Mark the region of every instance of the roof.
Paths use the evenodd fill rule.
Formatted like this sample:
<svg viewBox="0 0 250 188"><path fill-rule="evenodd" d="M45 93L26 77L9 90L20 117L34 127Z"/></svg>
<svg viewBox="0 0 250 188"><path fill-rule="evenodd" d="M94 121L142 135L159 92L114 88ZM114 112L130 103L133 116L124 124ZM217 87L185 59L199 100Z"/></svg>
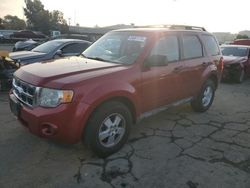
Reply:
<svg viewBox="0 0 250 188"><path fill-rule="evenodd" d="M239 47L243 48L241 47L246 48L250 48L250 46L246 45L242 45L234 44L233 45L229 44L227 45L221 45L221 47Z"/></svg>
<svg viewBox="0 0 250 188"><path fill-rule="evenodd" d="M53 39L55 40L50 40L52 41L65 42L63 43L70 42L81 42L92 43L90 42L85 40L77 39Z"/></svg>
<svg viewBox="0 0 250 188"><path fill-rule="evenodd" d="M250 46L237 44L224 44L220 46L223 47L230 47L233 48L231 47L236 48L249 48L250 50Z"/></svg>

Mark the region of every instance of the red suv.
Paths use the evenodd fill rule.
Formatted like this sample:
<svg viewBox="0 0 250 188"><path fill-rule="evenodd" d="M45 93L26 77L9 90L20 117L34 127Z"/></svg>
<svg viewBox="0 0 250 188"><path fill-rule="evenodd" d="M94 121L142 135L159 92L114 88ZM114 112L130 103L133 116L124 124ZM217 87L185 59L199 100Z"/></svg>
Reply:
<svg viewBox="0 0 250 188"><path fill-rule="evenodd" d="M190 101L194 111L205 112L213 102L215 91L219 83L223 66L223 59L217 42L214 36L202 29L195 27L171 27L167 28L139 28L113 31L106 34L86 50L81 57L74 57L55 60L24 66L15 72L13 82L13 88L10 94L10 106L13 113L17 116L21 123L33 133L40 136L71 144L76 143L82 139L92 150L100 156L107 156L119 150L127 140L131 126L139 119L159 112L173 104Z"/></svg>

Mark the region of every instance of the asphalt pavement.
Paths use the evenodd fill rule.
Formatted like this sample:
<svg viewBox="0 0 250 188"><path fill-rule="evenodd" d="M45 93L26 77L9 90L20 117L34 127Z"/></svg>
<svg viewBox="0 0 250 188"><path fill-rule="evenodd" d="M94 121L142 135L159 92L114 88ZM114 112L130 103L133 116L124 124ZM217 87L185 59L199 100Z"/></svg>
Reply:
<svg viewBox="0 0 250 188"><path fill-rule="evenodd" d="M63 145L37 137L29 133L10 113L7 94L0 93L0 187L58 187L62 188L75 187L99 187L103 188L116 187L136 187L151 188L155 187L178 188L250 188L250 183L250 79L241 84L221 84L216 93L214 104L206 113L194 113L188 103L165 111L157 115L145 119L133 127L128 143L117 153L105 159L98 158L81 143L71 146Z"/></svg>

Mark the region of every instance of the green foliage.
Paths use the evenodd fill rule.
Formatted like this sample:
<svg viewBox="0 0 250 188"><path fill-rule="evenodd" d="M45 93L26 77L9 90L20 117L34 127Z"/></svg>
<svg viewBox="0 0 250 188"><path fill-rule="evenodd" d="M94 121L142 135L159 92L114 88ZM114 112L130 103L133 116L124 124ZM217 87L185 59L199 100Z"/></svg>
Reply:
<svg viewBox="0 0 250 188"><path fill-rule="evenodd" d="M3 20L4 19L0 18L0 29L4 29Z"/></svg>
<svg viewBox="0 0 250 188"><path fill-rule="evenodd" d="M42 4L40 0L25 0L26 8L24 8L24 13L27 19L27 22L28 28L33 29L31 30L41 31L46 34L49 34L50 30L59 30L63 33L68 31L68 26L66 21L63 17L63 13L57 10L50 12L49 11L44 9L44 5Z"/></svg>
<svg viewBox="0 0 250 188"><path fill-rule="evenodd" d="M24 20L20 19L17 16L7 15L3 18L5 19L1 19L0 22L0 29L2 25L2 28L6 29L17 30L21 30L26 28L26 25Z"/></svg>
<svg viewBox="0 0 250 188"><path fill-rule="evenodd" d="M250 38L246 35L243 35L239 34L236 36L236 39L247 39Z"/></svg>

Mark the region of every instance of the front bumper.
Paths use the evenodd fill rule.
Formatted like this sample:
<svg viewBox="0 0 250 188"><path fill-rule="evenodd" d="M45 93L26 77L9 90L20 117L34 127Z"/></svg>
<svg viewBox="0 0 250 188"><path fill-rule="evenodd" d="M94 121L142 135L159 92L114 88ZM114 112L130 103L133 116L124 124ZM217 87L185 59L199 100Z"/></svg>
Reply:
<svg viewBox="0 0 250 188"><path fill-rule="evenodd" d="M234 79L235 75L237 75L241 69L240 65L236 65L232 64L233 65L225 65L224 68L222 76L222 80L229 80Z"/></svg>
<svg viewBox="0 0 250 188"><path fill-rule="evenodd" d="M12 94L10 94L10 104L16 101L20 106L19 112L16 112L17 117L21 124L25 126L30 132L41 137L47 138L67 144L74 144L80 141L82 137L84 126L88 118L88 113L90 106L84 103L79 102L79 103L74 102L69 104L62 104L55 108L47 108L39 107L31 108L24 105ZM11 108L13 111L13 106Z"/></svg>

